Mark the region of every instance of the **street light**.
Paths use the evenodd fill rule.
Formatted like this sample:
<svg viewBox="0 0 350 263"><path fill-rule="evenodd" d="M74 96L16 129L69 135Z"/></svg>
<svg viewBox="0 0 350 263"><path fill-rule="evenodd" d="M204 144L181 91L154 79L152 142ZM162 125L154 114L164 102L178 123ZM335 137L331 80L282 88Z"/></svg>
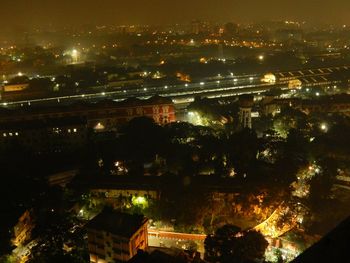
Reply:
<svg viewBox="0 0 350 263"><path fill-rule="evenodd" d="M74 49L71 51L71 56L73 60L75 63L78 62L79 53L78 50Z"/></svg>

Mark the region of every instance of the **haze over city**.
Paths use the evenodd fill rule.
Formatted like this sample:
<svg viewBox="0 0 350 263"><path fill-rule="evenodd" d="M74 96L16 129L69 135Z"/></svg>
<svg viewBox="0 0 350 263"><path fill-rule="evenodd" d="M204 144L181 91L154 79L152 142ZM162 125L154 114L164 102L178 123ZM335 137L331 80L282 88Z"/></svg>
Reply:
<svg viewBox="0 0 350 263"><path fill-rule="evenodd" d="M268 0L264 1L258 0L243 1L239 0L220 0L216 1L208 0L181 0L175 1L153 0L133 0L129 1L111 0L94 1L90 0L63 0L59 1L45 0L21 0L15 1L3 0L1 4L1 16L7 27L14 25L35 26L43 26L48 24L70 26L88 24L149 24L182 23L197 19L212 21L254 22L258 21L287 19L326 24L333 23L342 24L350 23L348 12L350 8L350 2L346 0L325 1L321 0Z"/></svg>

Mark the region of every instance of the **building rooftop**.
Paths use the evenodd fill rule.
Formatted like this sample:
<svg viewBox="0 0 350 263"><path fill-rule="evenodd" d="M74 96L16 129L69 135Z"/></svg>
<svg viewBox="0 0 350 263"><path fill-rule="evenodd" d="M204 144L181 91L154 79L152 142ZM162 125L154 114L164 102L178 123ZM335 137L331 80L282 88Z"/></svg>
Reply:
<svg viewBox="0 0 350 263"><path fill-rule="evenodd" d="M105 209L87 224L87 228L90 229L105 231L121 237L129 238L143 225L149 220L142 215L132 215L115 211L109 210L110 209Z"/></svg>
<svg viewBox="0 0 350 263"><path fill-rule="evenodd" d="M70 105L48 106L27 106L19 108L8 108L0 107L0 122L3 118L7 119L12 117L10 116L22 116L48 114L62 113L73 112L85 112L87 115L89 111L93 111L107 109L119 109L133 107L168 104L173 104L172 100L169 98L158 96L154 96L147 99L130 98L120 102L113 101L108 99L100 101L96 103L91 103L84 101L80 101Z"/></svg>

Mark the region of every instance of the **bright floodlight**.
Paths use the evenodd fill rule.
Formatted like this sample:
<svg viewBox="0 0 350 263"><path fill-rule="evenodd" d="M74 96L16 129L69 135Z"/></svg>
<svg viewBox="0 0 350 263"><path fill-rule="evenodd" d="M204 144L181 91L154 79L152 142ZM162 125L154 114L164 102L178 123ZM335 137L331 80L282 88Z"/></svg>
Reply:
<svg viewBox="0 0 350 263"><path fill-rule="evenodd" d="M78 60L79 54L78 50L74 49L73 49L71 53L72 58L74 61L75 62L79 61Z"/></svg>

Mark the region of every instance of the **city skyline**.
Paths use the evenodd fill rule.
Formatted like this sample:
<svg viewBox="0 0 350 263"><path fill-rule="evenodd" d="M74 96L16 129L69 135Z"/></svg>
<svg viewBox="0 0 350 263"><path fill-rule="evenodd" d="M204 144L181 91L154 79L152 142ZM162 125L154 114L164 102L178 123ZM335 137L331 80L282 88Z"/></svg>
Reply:
<svg viewBox="0 0 350 263"><path fill-rule="evenodd" d="M174 2L155 0L150 0L146 5L142 0L122 1L103 0L98 2L90 0L83 1L81 0L70 1L64 0L59 3L53 1L35 0L31 1L25 0L14 1L5 0L2 4L2 16L6 24L6 28L16 26L28 26L48 25L59 26L93 24L153 24L176 23L186 23L194 19L210 21L229 21L246 22L270 20L281 20L285 19L292 20L305 21L309 23L314 23L327 24L331 23L338 24L346 24L350 22L346 12L350 7L350 2L343 0L336 0L331 3L318 0L309 1L307 2L299 0L292 1L286 0L287 1L268 0L263 2L256 0L252 0L248 2L228 0L222 0L217 2L206 0L200 2L193 0L186 1L180 0ZM16 13L16 19L12 18Z"/></svg>
<svg viewBox="0 0 350 263"><path fill-rule="evenodd" d="M0 194L0 263L64 262L69 263L157 262L190 263L264 262L268 263L307 262L342 262L349 257L347 247L350 230L350 55L350 19L347 15L350 1L292 0L178 0L174 1L158 0L83 0L1 0L0 51L0 161L2 190Z"/></svg>

